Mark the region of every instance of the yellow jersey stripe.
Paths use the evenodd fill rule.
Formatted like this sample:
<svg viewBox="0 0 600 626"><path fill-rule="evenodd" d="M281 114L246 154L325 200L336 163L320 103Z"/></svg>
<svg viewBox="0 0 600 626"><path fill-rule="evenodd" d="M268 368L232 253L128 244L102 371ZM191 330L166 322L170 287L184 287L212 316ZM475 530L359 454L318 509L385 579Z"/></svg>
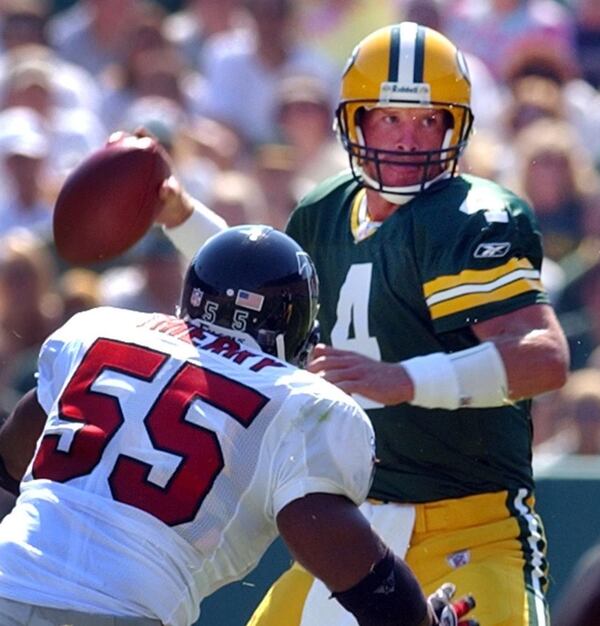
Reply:
<svg viewBox="0 0 600 626"><path fill-rule="evenodd" d="M464 295L479 293L489 293L504 285L511 283L521 278L536 280L540 280L540 271L533 269L521 269L509 273L501 277L494 281L486 283L472 283L437 292L425 300L430 308L432 305Z"/></svg>
<svg viewBox="0 0 600 626"><path fill-rule="evenodd" d="M526 258L517 259L513 257L504 264L490 269L478 270L467 269L462 271L458 274L441 276L434 279L424 284L423 289L426 298L437 292L470 283L484 283L493 281L508 273L518 269L532 269L533 267L530 261Z"/></svg>
<svg viewBox="0 0 600 626"><path fill-rule="evenodd" d="M445 300L436 304L430 305L430 313L433 320L483 305L502 301L529 291L544 291L540 281L528 278L520 278L520 279L500 287L491 292L479 293L472 293Z"/></svg>

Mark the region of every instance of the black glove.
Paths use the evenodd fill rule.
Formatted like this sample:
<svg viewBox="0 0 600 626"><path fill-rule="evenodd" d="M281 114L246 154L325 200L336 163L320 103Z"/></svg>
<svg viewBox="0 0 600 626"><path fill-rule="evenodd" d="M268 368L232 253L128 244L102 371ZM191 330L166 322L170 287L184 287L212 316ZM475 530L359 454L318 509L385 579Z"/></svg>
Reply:
<svg viewBox="0 0 600 626"><path fill-rule="evenodd" d="M459 600L451 602L456 590L455 584L450 583L445 583L430 596L429 595L428 601L437 620L437 626L479 626L479 623L474 619L461 620L461 618L467 615L475 606L475 599L470 595L465 596Z"/></svg>

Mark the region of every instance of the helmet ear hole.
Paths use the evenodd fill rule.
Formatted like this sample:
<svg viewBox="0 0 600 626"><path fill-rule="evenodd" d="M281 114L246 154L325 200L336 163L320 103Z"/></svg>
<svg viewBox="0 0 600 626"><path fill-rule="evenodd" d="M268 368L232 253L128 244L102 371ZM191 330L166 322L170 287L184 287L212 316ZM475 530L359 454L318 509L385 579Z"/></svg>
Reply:
<svg viewBox="0 0 600 626"><path fill-rule="evenodd" d="M356 109L354 116L354 124L359 127L362 127L362 124L367 110L365 106L361 106Z"/></svg>
<svg viewBox="0 0 600 626"><path fill-rule="evenodd" d="M454 129L455 125L455 121L454 117L451 112L447 109L443 109L444 122L446 126L446 129Z"/></svg>

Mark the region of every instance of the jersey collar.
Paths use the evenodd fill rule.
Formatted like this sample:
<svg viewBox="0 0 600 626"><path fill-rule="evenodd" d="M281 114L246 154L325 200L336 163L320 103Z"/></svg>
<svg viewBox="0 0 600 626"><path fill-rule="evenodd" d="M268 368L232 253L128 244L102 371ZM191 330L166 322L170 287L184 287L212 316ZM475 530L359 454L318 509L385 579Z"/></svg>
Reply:
<svg viewBox="0 0 600 626"><path fill-rule="evenodd" d="M352 201L350 216L350 228L355 244L360 242L375 234L382 222L372 220L369 215L367 204L366 188L360 188Z"/></svg>

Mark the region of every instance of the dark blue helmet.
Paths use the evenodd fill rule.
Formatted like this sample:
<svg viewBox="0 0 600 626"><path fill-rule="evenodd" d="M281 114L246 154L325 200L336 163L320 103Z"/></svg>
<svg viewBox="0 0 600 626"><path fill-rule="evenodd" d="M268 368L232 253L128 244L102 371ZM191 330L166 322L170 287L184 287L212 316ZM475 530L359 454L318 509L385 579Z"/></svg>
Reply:
<svg viewBox="0 0 600 626"><path fill-rule="evenodd" d="M260 225L244 225L227 229L213 236L198 250L186 273L180 307L180 315L249 335L255 339L263 351L301 367L318 339L317 313L318 309L318 280L315 267L308 254L290 237L271 227Z"/></svg>

